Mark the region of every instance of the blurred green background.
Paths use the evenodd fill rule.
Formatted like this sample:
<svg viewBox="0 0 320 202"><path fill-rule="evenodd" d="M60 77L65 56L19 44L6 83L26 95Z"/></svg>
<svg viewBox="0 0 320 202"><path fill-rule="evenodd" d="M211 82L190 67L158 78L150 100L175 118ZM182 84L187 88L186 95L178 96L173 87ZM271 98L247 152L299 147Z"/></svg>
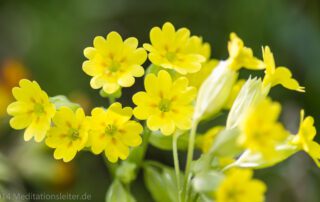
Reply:
<svg viewBox="0 0 320 202"><path fill-rule="evenodd" d="M148 41L149 31L153 26L161 26L165 21L170 21L177 27L188 27L194 35L200 35L212 45L212 58L223 59L227 57L227 43L230 32L234 31L243 39L248 46L253 48L257 56L261 58L261 45L269 45L274 53L277 64L289 67L295 76L306 89L306 94L301 94L278 87L273 90L271 96L283 103L283 111L282 120L293 133L297 130L300 109L305 108L307 113L314 116L319 127L320 100L320 0L231 0L227 1L209 0L164 0L158 1L142 0L138 1L132 0L48 0L44 1L34 0L22 1L0 0L0 62L2 67L8 66L8 61L22 65L27 69L29 77L38 81L50 96L64 94L86 106L89 111L92 106L107 105L107 100L100 97L98 91L91 89L89 85L90 77L84 74L81 67L84 60L83 49L92 45L93 38L98 35L106 36L108 32L116 30L124 37L136 36L141 44ZM30 143L23 143L21 134L8 128L8 117L2 117L0 133L0 150L3 155L3 161L0 166L0 179L2 183L0 190L8 191L17 190L24 192L43 193L89 193L92 197L92 201L104 201L106 191L111 181L102 158L83 152L70 165L52 160L52 151ZM267 202L320 202L320 171L305 154L299 154L273 168L259 171L255 174L268 184ZM172 166L171 153L150 148L147 155L148 159L156 159ZM133 192L138 201L152 201L140 180L132 186ZM131 105L131 95L143 86L140 78L133 88L126 89L121 100L125 105ZM3 86L6 74L2 72L0 76L0 82ZM1 100L5 99L5 93L0 95Z"/></svg>

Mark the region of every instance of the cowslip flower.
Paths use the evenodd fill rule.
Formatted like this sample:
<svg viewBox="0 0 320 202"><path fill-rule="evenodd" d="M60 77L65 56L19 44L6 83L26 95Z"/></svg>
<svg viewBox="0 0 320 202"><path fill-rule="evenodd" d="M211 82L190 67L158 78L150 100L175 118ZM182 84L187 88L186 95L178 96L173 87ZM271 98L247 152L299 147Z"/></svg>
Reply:
<svg viewBox="0 0 320 202"><path fill-rule="evenodd" d="M79 151L84 148L87 142L88 138L89 125L88 120L82 108L78 108L75 112L71 109L66 107L61 107L56 113L53 118L53 122L54 126L48 131L47 137L45 142L47 146L55 149L54 154L54 158L58 160L62 158L64 162L68 162L72 160Z"/></svg>
<svg viewBox="0 0 320 202"><path fill-rule="evenodd" d="M137 48L138 44L138 39L131 37L123 41L122 37L116 32L111 32L107 35L106 39L100 36L96 36L93 43L94 47L89 47L84 50L84 55L88 60L83 63L83 71L88 75L93 77L90 83L92 88L97 89L102 88L106 93L111 94L117 91L121 87L129 87L133 85L135 81L135 77L140 77L144 75L144 70L141 65L145 62L147 55L146 51L142 48Z"/></svg>
<svg viewBox="0 0 320 202"><path fill-rule="evenodd" d="M266 66L265 75L263 82L264 86L269 88L279 84L288 89L297 91L301 92L305 92L304 88L299 85L298 81L293 78L292 79L292 74L290 70L288 68L280 66L281 67L276 67L276 66L273 54L268 46L266 46L266 47L262 49L264 62Z"/></svg>
<svg viewBox="0 0 320 202"><path fill-rule="evenodd" d="M129 119L132 117L132 109L129 107L124 107L123 109L121 104L117 102L113 104L106 110L102 108L94 108L92 112L90 132L90 139L91 149L94 154L99 154L104 151L105 155L110 162L117 162L119 158L123 160L127 158L129 154L129 147L135 147L141 144L142 140L140 134L142 133L143 129L140 123Z"/></svg>
<svg viewBox="0 0 320 202"><path fill-rule="evenodd" d="M258 58L254 57L252 49L244 46L244 42L234 33L230 33L230 40L228 43L228 47L229 57L227 61L229 65L230 68L234 70L238 70L242 67L243 67L254 70L264 69L265 68L265 64L260 60Z"/></svg>
<svg viewBox="0 0 320 202"><path fill-rule="evenodd" d="M143 46L149 53L149 58L152 63L167 69L173 69L179 73L184 75L188 73L195 73L201 69L201 63L207 59L201 54L206 54L207 45L204 45L204 47L199 46L199 40L195 38L190 38L190 31L186 28L181 28L176 31L174 27L171 23L167 22L161 28L157 27L152 28L150 32L150 38L151 44L144 44ZM195 47L201 52L195 54L195 49L192 48Z"/></svg>
<svg viewBox="0 0 320 202"><path fill-rule="evenodd" d="M314 125L314 118L310 116L304 118L304 112L302 109L301 114L301 120L299 130L297 134L293 137L292 143L298 147L298 149L304 150L305 152L309 154L314 161L319 168L320 166L320 144L313 140L316 135L316 129Z"/></svg>
<svg viewBox="0 0 320 202"><path fill-rule="evenodd" d="M12 103L8 106L7 111L9 115L13 116L10 121L11 127L18 130L25 129L24 136L24 141L29 141L33 136L36 142L41 142L44 138L51 125L51 120L55 113L55 106L50 102L47 94L40 87L36 81L30 81L26 79L22 79L19 83L19 87L14 87L12 91L14 97L17 101Z"/></svg>
<svg viewBox="0 0 320 202"><path fill-rule="evenodd" d="M205 57L206 61L209 60L211 53L211 48L209 43L203 41L202 37L196 36L191 36L188 43L186 48L188 52L196 54L199 54Z"/></svg>
<svg viewBox="0 0 320 202"><path fill-rule="evenodd" d="M241 134L238 139L239 144L244 147L254 152L258 152L262 154L266 158L271 158L275 153L276 155L275 147L289 137L289 133L285 129L282 124L277 121L278 118L281 111L281 106L278 102L273 102L269 99L264 99L250 109L240 126Z"/></svg>
<svg viewBox="0 0 320 202"><path fill-rule="evenodd" d="M175 130L177 128L181 130L188 130L191 126L191 120L193 112L193 107L192 103L196 95L196 88L188 86L188 80L184 77L180 77L173 81L169 73L164 70L160 70L157 76L154 74L148 74L144 83L146 92L138 92L133 97L133 102L138 106L135 107L133 112L135 117L141 120L147 120L147 127L153 131L160 130L163 135L171 135Z"/></svg>
<svg viewBox="0 0 320 202"><path fill-rule="evenodd" d="M217 202L263 202L265 199L264 193L265 194L267 188L265 184L261 181L253 178L253 171L248 169L237 169L235 168L228 171L226 177L222 181L217 190L215 196Z"/></svg>

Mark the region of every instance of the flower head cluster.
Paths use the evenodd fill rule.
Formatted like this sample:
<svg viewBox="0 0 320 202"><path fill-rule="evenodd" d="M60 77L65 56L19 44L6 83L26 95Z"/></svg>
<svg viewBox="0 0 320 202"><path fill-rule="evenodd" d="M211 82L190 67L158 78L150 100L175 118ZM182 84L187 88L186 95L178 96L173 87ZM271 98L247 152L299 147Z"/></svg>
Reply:
<svg viewBox="0 0 320 202"><path fill-rule="evenodd" d="M20 130L21 129L26 129L24 135L24 139L27 141L34 137L35 141L39 142L43 140L45 136L51 125L51 120L55 113L55 107L49 100L48 96L40 87L37 82L23 79L19 82L20 87L15 87L12 91L14 97L17 101L9 105L7 109L8 114L14 117L10 120L10 124L12 128Z"/></svg>
<svg viewBox="0 0 320 202"><path fill-rule="evenodd" d="M138 44L138 39L131 37L123 41L122 37L116 32L112 32L107 35L106 39L100 36L96 37L94 40L94 47L89 47L84 50L84 54L88 60L83 63L83 69L85 73L93 77L90 83L92 88L96 89L103 88L104 91L109 94L115 93L120 87L129 87L133 85L135 81L134 77L140 77L144 75L144 70L142 66L148 56L143 48L137 48Z"/></svg>
<svg viewBox="0 0 320 202"><path fill-rule="evenodd" d="M262 49L263 61L254 56L252 49L245 46L243 42L235 33L231 33L228 45L229 58L221 61L211 59L210 45L197 36L192 36L187 28L176 29L171 23L167 22L161 27L153 27L150 32L150 44L144 44L142 48L138 48L138 39L131 37L124 40L117 32L110 32L105 39L99 36L94 39L93 46L85 49L84 54L87 59L83 64L83 71L92 77L90 85L95 89L102 88L101 95L109 98L110 105L106 107L97 107L92 110L90 116L86 116L83 109L78 105L61 96L49 98L36 82L24 79L20 81L20 87L13 88L13 94L17 101L11 104L7 109L12 118L9 125L16 129L26 129L23 137L26 141L34 137L37 142L45 140L46 145L54 149L54 158L69 162L83 149L90 150L97 155L103 153L110 162L115 163L120 159L128 161L112 165L115 181L108 192L107 198L113 198L113 189L117 189L117 195L134 201L127 190L123 188L123 184L129 184L135 177L139 168L143 167L150 178L145 181L156 201L166 201L181 201L195 194L202 201L211 201L208 197L217 202L262 202L265 198L266 186L262 181L253 179L253 171L247 168L264 168L279 163L298 151L302 150L309 154L320 168L320 145L315 140L316 131L313 118L309 116L305 118L302 111L300 127L297 134L293 135L278 121L282 106L268 97L270 88L279 84L290 90L304 92L298 81L293 78L289 68L276 66L272 52L268 46ZM148 143L161 149L172 149L174 161L177 186L167 180L174 173L172 169L155 162L142 163ZM134 94L132 98L135 108L125 107L114 99L121 97L121 88L133 86L136 77L142 77L145 71L142 65L148 57L151 63L144 80L144 90ZM239 72L242 67L253 70L265 70L264 79L250 77L247 81L239 79ZM185 180L181 180L178 155L178 149L185 150L188 149L185 174ZM198 130L205 119L209 120L206 126L220 122L216 117L227 112L228 114L226 126L217 125L207 130ZM193 161L194 145L204 153L197 161ZM164 187L169 182L169 192L158 193L158 187ZM145 121L145 128L137 121L132 119L133 114L136 119ZM195 193L190 193L190 186ZM159 180L153 181L154 176Z"/></svg>
<svg viewBox="0 0 320 202"><path fill-rule="evenodd" d="M174 26L171 23L167 22L161 28L157 27L152 28L150 32L150 38L151 44L144 44L144 48L149 52L149 58L152 63L167 69L173 69L179 73L184 75L188 73L195 73L201 69L201 63L205 62L206 58L210 53L210 46L207 44L203 44L201 39L195 36L190 37L190 31L186 28L181 28L176 31Z"/></svg>
<svg viewBox="0 0 320 202"><path fill-rule="evenodd" d="M129 107L124 107L123 109L121 103L114 103L106 110L102 108L96 108L92 110L91 124L90 133L90 143L93 154L99 154L104 151L106 156L110 162L116 162L119 158L123 160L127 158L129 154L129 147L135 147L141 144L142 140L140 136L143 130L142 126L138 122L130 120L132 116L132 109Z"/></svg>
<svg viewBox="0 0 320 202"><path fill-rule="evenodd" d="M174 132L176 128L182 130L188 130L191 126L191 120L193 112L193 107L192 103L196 95L196 88L188 86L188 81L185 77L181 77L173 81L169 73L165 70L161 70L158 75L152 74L147 75L145 82L145 92L138 92L133 97L133 102L138 106L134 108L134 112L135 117L141 120L147 120L147 127L154 131L159 129L165 135L170 135Z"/></svg>
<svg viewBox="0 0 320 202"><path fill-rule="evenodd" d="M237 169L233 169L228 171L226 177L219 186L219 187L216 193L216 201L219 202L261 202L265 201L264 193L266 192L266 185L261 181L256 179L252 179L253 173L251 170Z"/></svg>

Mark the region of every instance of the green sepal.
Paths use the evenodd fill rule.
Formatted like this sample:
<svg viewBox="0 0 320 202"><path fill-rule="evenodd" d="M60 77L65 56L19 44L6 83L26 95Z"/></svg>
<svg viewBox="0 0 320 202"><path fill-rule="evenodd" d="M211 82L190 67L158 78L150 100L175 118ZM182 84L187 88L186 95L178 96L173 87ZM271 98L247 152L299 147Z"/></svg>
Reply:
<svg viewBox="0 0 320 202"><path fill-rule="evenodd" d="M196 174L192 181L192 185L195 192L200 193L210 193L217 189L219 185L224 178L224 175L221 173L213 170L210 170L202 172Z"/></svg>
<svg viewBox="0 0 320 202"><path fill-rule="evenodd" d="M111 94L106 93L102 88L99 92L100 96L104 98L117 99L121 97L122 95L122 90L120 87L117 91Z"/></svg>
<svg viewBox="0 0 320 202"><path fill-rule="evenodd" d="M150 144L157 148L161 149L162 150L172 150L172 143L173 139L171 135L170 136L166 136L162 134L158 131L154 131L156 132L152 132L149 139ZM181 135L180 135L177 146L179 150L186 150L188 146L188 135L189 134L185 133Z"/></svg>
<svg viewBox="0 0 320 202"><path fill-rule="evenodd" d="M73 110L75 110L79 108L80 106L79 104L71 102L66 96L62 95L58 95L58 96L51 97L49 98L50 102L54 104L56 108L56 109L60 109L62 107L67 107Z"/></svg>

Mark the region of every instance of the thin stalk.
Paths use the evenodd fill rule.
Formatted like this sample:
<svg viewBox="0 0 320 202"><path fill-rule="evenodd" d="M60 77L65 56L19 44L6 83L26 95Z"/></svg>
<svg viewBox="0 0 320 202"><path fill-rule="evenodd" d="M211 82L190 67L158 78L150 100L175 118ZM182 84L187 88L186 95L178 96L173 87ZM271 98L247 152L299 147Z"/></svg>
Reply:
<svg viewBox="0 0 320 202"><path fill-rule="evenodd" d="M182 192L182 196L185 202L186 199L187 201L187 189L189 185L190 177L190 173L191 163L193 159L194 148L195 142L196 133L198 122L196 121L195 120L190 131L190 133L188 145L187 160L185 169L185 173L184 184Z"/></svg>
<svg viewBox="0 0 320 202"><path fill-rule="evenodd" d="M175 168L176 179L178 194L178 201L181 202L181 189L180 172L179 160L178 153L177 144L179 136L179 134L174 134L173 137L172 145L173 149L174 168Z"/></svg>
<svg viewBox="0 0 320 202"><path fill-rule="evenodd" d="M115 101L115 97L111 96L108 97L109 101L109 105L112 105Z"/></svg>

